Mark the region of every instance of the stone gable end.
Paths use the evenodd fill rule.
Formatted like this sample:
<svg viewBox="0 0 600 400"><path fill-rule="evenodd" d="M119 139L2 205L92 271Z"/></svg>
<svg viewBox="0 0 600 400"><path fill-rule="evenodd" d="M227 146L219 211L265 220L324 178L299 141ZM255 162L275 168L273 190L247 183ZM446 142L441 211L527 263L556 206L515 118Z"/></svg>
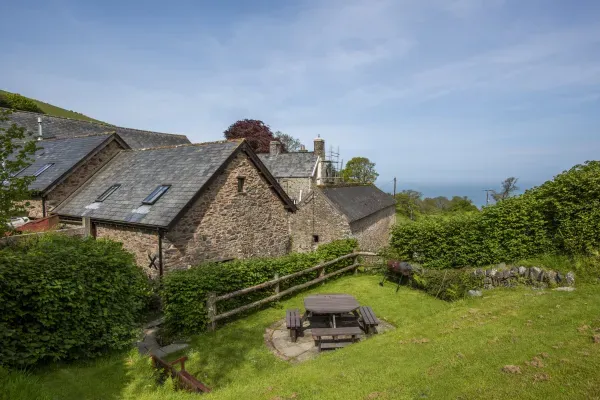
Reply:
<svg viewBox="0 0 600 400"><path fill-rule="evenodd" d="M196 265L204 261L237 258L264 257L274 257L286 254L290 251L289 224L289 212L279 196L273 190L270 184L260 173L245 153L240 152L226 167L185 214L165 236L164 245L165 265L167 269L184 268L190 265ZM238 193L238 178L244 178L244 189L242 193Z"/></svg>
<svg viewBox="0 0 600 400"><path fill-rule="evenodd" d="M298 252L306 252L314 250L320 244L328 243L340 239L351 237L351 230L347 220L325 197L320 190L315 190L299 205L299 209L291 218L292 250ZM318 235L319 243L314 242L314 235Z"/></svg>
<svg viewBox="0 0 600 400"><path fill-rule="evenodd" d="M391 230L396 220L396 208L393 206L381 210L373 214L354 222L350 226L352 231L352 235L358 240L360 249L364 251L368 251L377 252L385 247L389 244L391 234Z"/></svg>

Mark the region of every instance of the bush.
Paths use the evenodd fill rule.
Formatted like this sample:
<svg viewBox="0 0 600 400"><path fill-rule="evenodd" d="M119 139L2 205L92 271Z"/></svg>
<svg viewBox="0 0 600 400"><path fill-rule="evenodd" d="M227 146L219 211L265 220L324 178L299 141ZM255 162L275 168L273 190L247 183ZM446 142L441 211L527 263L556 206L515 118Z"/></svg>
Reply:
<svg viewBox="0 0 600 400"><path fill-rule="evenodd" d="M471 270L461 269L456 269L434 270L429 269L413 274L413 285L431 295L440 299L448 301L455 301L459 299L464 298L469 290L481 288L483 285L483 277L473 275Z"/></svg>
<svg viewBox="0 0 600 400"><path fill-rule="evenodd" d="M162 290L166 328L171 333L193 334L205 329L208 323L206 305L207 294L214 291L219 295L256 285L273 279L276 273L282 276L315 266L321 261L331 260L354 251L357 246L356 240L343 240L320 246L314 253L293 254L278 258L236 260L226 263L212 263L204 264L188 270L174 271L165 277ZM273 288L270 288L218 303L218 312L222 313L273 294ZM280 290L306 282L315 278L314 274L307 274L282 283ZM353 260L344 260L326 269L326 273L351 264Z"/></svg>
<svg viewBox="0 0 600 400"><path fill-rule="evenodd" d="M485 207L480 213L463 214L444 218L425 217L413 223L397 225L393 231L391 246L402 259L417 262L428 268L453 268L467 266L480 266L534 257L541 254L597 255L600 244L600 163L595 161L579 165L559 175L552 180L517 197L504 200L494 205Z"/></svg>
<svg viewBox="0 0 600 400"><path fill-rule="evenodd" d="M121 244L109 241L76 238L59 235L44 235L0 250L0 355L0 364L12 367L24 367L43 362L95 357L105 352L130 346L137 333L135 326L143 306L146 292L146 279L140 269L136 266L132 255L123 250Z"/></svg>
<svg viewBox="0 0 600 400"><path fill-rule="evenodd" d="M0 93L0 107L10 108L12 109L40 113L44 113L42 109L32 100L18 94L8 93Z"/></svg>

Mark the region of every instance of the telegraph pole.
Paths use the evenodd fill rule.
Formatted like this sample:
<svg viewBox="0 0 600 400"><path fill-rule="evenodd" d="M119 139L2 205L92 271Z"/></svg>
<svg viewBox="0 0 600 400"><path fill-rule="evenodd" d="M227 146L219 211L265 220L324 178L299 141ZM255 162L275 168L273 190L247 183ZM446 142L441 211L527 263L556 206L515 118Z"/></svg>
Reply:
<svg viewBox="0 0 600 400"><path fill-rule="evenodd" d="M394 198L396 195L396 189L397 179L395 176L393 181L394 183L393 192Z"/></svg>
<svg viewBox="0 0 600 400"><path fill-rule="evenodd" d="M487 192L486 193L486 205L490 204L489 203L489 193L495 191L492 189L484 189L483 191Z"/></svg>

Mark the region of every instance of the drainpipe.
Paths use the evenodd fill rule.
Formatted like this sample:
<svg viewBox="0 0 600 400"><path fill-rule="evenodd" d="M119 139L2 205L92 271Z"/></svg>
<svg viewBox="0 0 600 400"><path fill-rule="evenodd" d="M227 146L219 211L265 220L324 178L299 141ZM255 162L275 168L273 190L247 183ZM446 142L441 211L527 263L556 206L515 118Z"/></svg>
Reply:
<svg viewBox="0 0 600 400"><path fill-rule="evenodd" d="M160 229L158 229L158 248L159 268L159 277L163 277L163 256L162 249L163 231Z"/></svg>
<svg viewBox="0 0 600 400"><path fill-rule="evenodd" d="M47 215L46 210L46 198L44 195L42 198L42 216L44 219Z"/></svg>

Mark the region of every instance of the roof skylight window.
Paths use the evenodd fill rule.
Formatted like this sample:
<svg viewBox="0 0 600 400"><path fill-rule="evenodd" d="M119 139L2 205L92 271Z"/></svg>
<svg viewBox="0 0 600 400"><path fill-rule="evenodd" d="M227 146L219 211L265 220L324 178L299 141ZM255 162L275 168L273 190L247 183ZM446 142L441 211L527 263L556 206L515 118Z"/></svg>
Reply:
<svg viewBox="0 0 600 400"><path fill-rule="evenodd" d="M120 184L115 184L110 187L104 192L96 199L96 202L102 202L105 200L121 186Z"/></svg>
<svg viewBox="0 0 600 400"><path fill-rule="evenodd" d="M40 168L34 173L34 177L37 177L54 165L54 163L50 163L46 164Z"/></svg>
<svg viewBox="0 0 600 400"><path fill-rule="evenodd" d="M170 187L170 185L160 185L149 195L142 201L142 204L148 205L152 205L156 203L156 202Z"/></svg>

